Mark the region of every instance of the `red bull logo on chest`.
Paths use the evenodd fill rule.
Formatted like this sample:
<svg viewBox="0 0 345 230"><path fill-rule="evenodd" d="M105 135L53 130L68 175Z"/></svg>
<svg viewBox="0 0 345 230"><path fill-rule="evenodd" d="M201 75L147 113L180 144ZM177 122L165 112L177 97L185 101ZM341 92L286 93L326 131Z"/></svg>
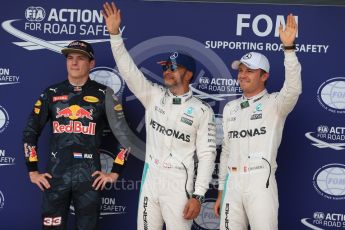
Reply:
<svg viewBox="0 0 345 230"><path fill-rule="evenodd" d="M93 113L93 109L87 110L77 105L73 105L63 109L57 108L56 118L64 117L74 120L86 118L90 120L93 120L93 116L92 118Z"/></svg>
<svg viewBox="0 0 345 230"><path fill-rule="evenodd" d="M96 123L91 122L86 126L83 125L82 122L78 121L74 121L74 120L81 119L85 119L93 120L93 109L88 110L81 107L77 105L73 105L63 109L57 108L56 117L57 118L61 118L63 117L68 118L73 121L71 121L67 124L61 124L57 121L53 121L53 129L54 133L80 133L88 135L95 135Z"/></svg>
<svg viewBox="0 0 345 230"><path fill-rule="evenodd" d="M83 126L83 124L79 121L70 121L68 125L61 124L57 121L53 121L53 129L54 133L79 133L87 135L95 135L96 125L96 123L91 122L87 125L89 126Z"/></svg>

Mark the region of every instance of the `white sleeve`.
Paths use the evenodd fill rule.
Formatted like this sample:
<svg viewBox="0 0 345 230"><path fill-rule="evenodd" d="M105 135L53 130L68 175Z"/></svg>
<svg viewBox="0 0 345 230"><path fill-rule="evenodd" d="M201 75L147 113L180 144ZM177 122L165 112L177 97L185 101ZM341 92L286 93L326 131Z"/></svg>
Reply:
<svg viewBox="0 0 345 230"><path fill-rule="evenodd" d="M285 74L285 79L284 84L277 97L277 105L278 113L283 116L287 116L292 110L296 104L299 96L302 92L301 71L301 66L296 56L295 52L284 52L285 60L284 58Z"/></svg>
<svg viewBox="0 0 345 230"><path fill-rule="evenodd" d="M200 195L204 196L207 191L209 187L209 184L212 178L212 174L214 170L214 163L216 155L216 128L214 118L214 114L212 108L208 106L204 106L205 109L200 119L199 127L197 131L196 144L196 153L199 161L198 166L197 176L195 184L195 189L194 194Z"/></svg>
<svg viewBox="0 0 345 230"><path fill-rule="evenodd" d="M125 81L129 88L133 93L141 102L146 109L149 104L152 98L153 98L164 91L164 88L146 79L146 78L143 74L137 67L133 60L126 49L122 38L120 34L118 35L110 35L111 39L110 40L112 52L117 66L121 75Z"/></svg>
<svg viewBox="0 0 345 230"><path fill-rule="evenodd" d="M228 111L229 106L227 104L224 108L223 113L223 131L224 135L222 145L222 149L220 157L219 170L218 178L219 178L218 186L218 190L224 190L225 180L226 179L228 162L230 151L230 147L228 142L227 133L227 114L229 114Z"/></svg>

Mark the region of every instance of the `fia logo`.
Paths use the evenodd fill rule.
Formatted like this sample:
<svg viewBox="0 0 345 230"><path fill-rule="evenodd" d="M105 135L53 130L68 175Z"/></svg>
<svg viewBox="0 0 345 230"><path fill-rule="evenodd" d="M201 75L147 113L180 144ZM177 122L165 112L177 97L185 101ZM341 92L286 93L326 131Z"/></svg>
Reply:
<svg viewBox="0 0 345 230"><path fill-rule="evenodd" d="M202 84L209 84L210 81L209 78L205 77L200 77L199 79L199 83Z"/></svg>
<svg viewBox="0 0 345 230"><path fill-rule="evenodd" d="M43 20L45 18L46 14L45 10L41 7L37 7L31 6L25 10L25 17L28 21L33 22L39 22Z"/></svg>

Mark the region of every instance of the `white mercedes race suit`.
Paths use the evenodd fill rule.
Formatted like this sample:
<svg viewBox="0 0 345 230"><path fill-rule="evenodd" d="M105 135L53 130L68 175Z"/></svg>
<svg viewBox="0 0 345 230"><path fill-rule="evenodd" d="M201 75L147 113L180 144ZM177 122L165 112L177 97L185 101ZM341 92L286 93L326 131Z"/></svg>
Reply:
<svg viewBox="0 0 345 230"><path fill-rule="evenodd" d="M236 100L230 102L225 106L223 114L223 121L224 139L220 161L219 184L219 190L223 190L223 194L221 206L221 217L220 230L247 230L248 223L252 230L278 230L278 194L275 173L277 166L276 160L278 148L280 144L284 125L287 115L291 112L295 105L301 92L301 67L294 52L284 52L285 56L285 82L280 92L270 94L265 90L251 98L242 97Z"/></svg>
<svg viewBox="0 0 345 230"><path fill-rule="evenodd" d="M136 66L126 49L120 35L111 35L111 41L112 51L119 71L129 88L145 107L146 136L146 156L139 201L138 216L138 229L161 230L164 222L168 230L178 230L190 229L192 222L183 218L183 210L188 200L186 193L204 195L208 189L214 167L214 162L216 154L215 129L213 109L205 103L193 96L191 91L179 97L172 95L168 89L153 83L146 79L143 74ZM196 181L193 190L194 160L195 151L198 159L198 168Z"/></svg>

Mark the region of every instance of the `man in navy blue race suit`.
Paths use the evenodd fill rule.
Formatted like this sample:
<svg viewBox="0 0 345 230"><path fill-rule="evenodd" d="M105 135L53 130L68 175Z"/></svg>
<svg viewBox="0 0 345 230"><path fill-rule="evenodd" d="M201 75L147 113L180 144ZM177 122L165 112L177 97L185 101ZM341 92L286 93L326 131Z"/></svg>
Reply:
<svg viewBox="0 0 345 230"><path fill-rule="evenodd" d="M23 138L26 162L31 182L37 185L43 192L42 219L43 229L66 229L68 212L72 200L76 217L76 228L81 230L92 229L97 229L101 202L101 191L107 182L112 183L116 181L123 167L126 156L126 150L120 151L113 163L111 173L105 173L101 171L100 157L98 150L101 142L102 132L107 124L107 120L105 104L107 91L111 89L90 79L89 72L95 66L94 51L90 44L83 41L72 41L62 52L66 57L68 78L64 81L48 87L43 92L35 104L24 131ZM45 173L39 173L38 168L38 153L37 143L42 130L49 120L52 128L52 133L48 163Z"/></svg>

